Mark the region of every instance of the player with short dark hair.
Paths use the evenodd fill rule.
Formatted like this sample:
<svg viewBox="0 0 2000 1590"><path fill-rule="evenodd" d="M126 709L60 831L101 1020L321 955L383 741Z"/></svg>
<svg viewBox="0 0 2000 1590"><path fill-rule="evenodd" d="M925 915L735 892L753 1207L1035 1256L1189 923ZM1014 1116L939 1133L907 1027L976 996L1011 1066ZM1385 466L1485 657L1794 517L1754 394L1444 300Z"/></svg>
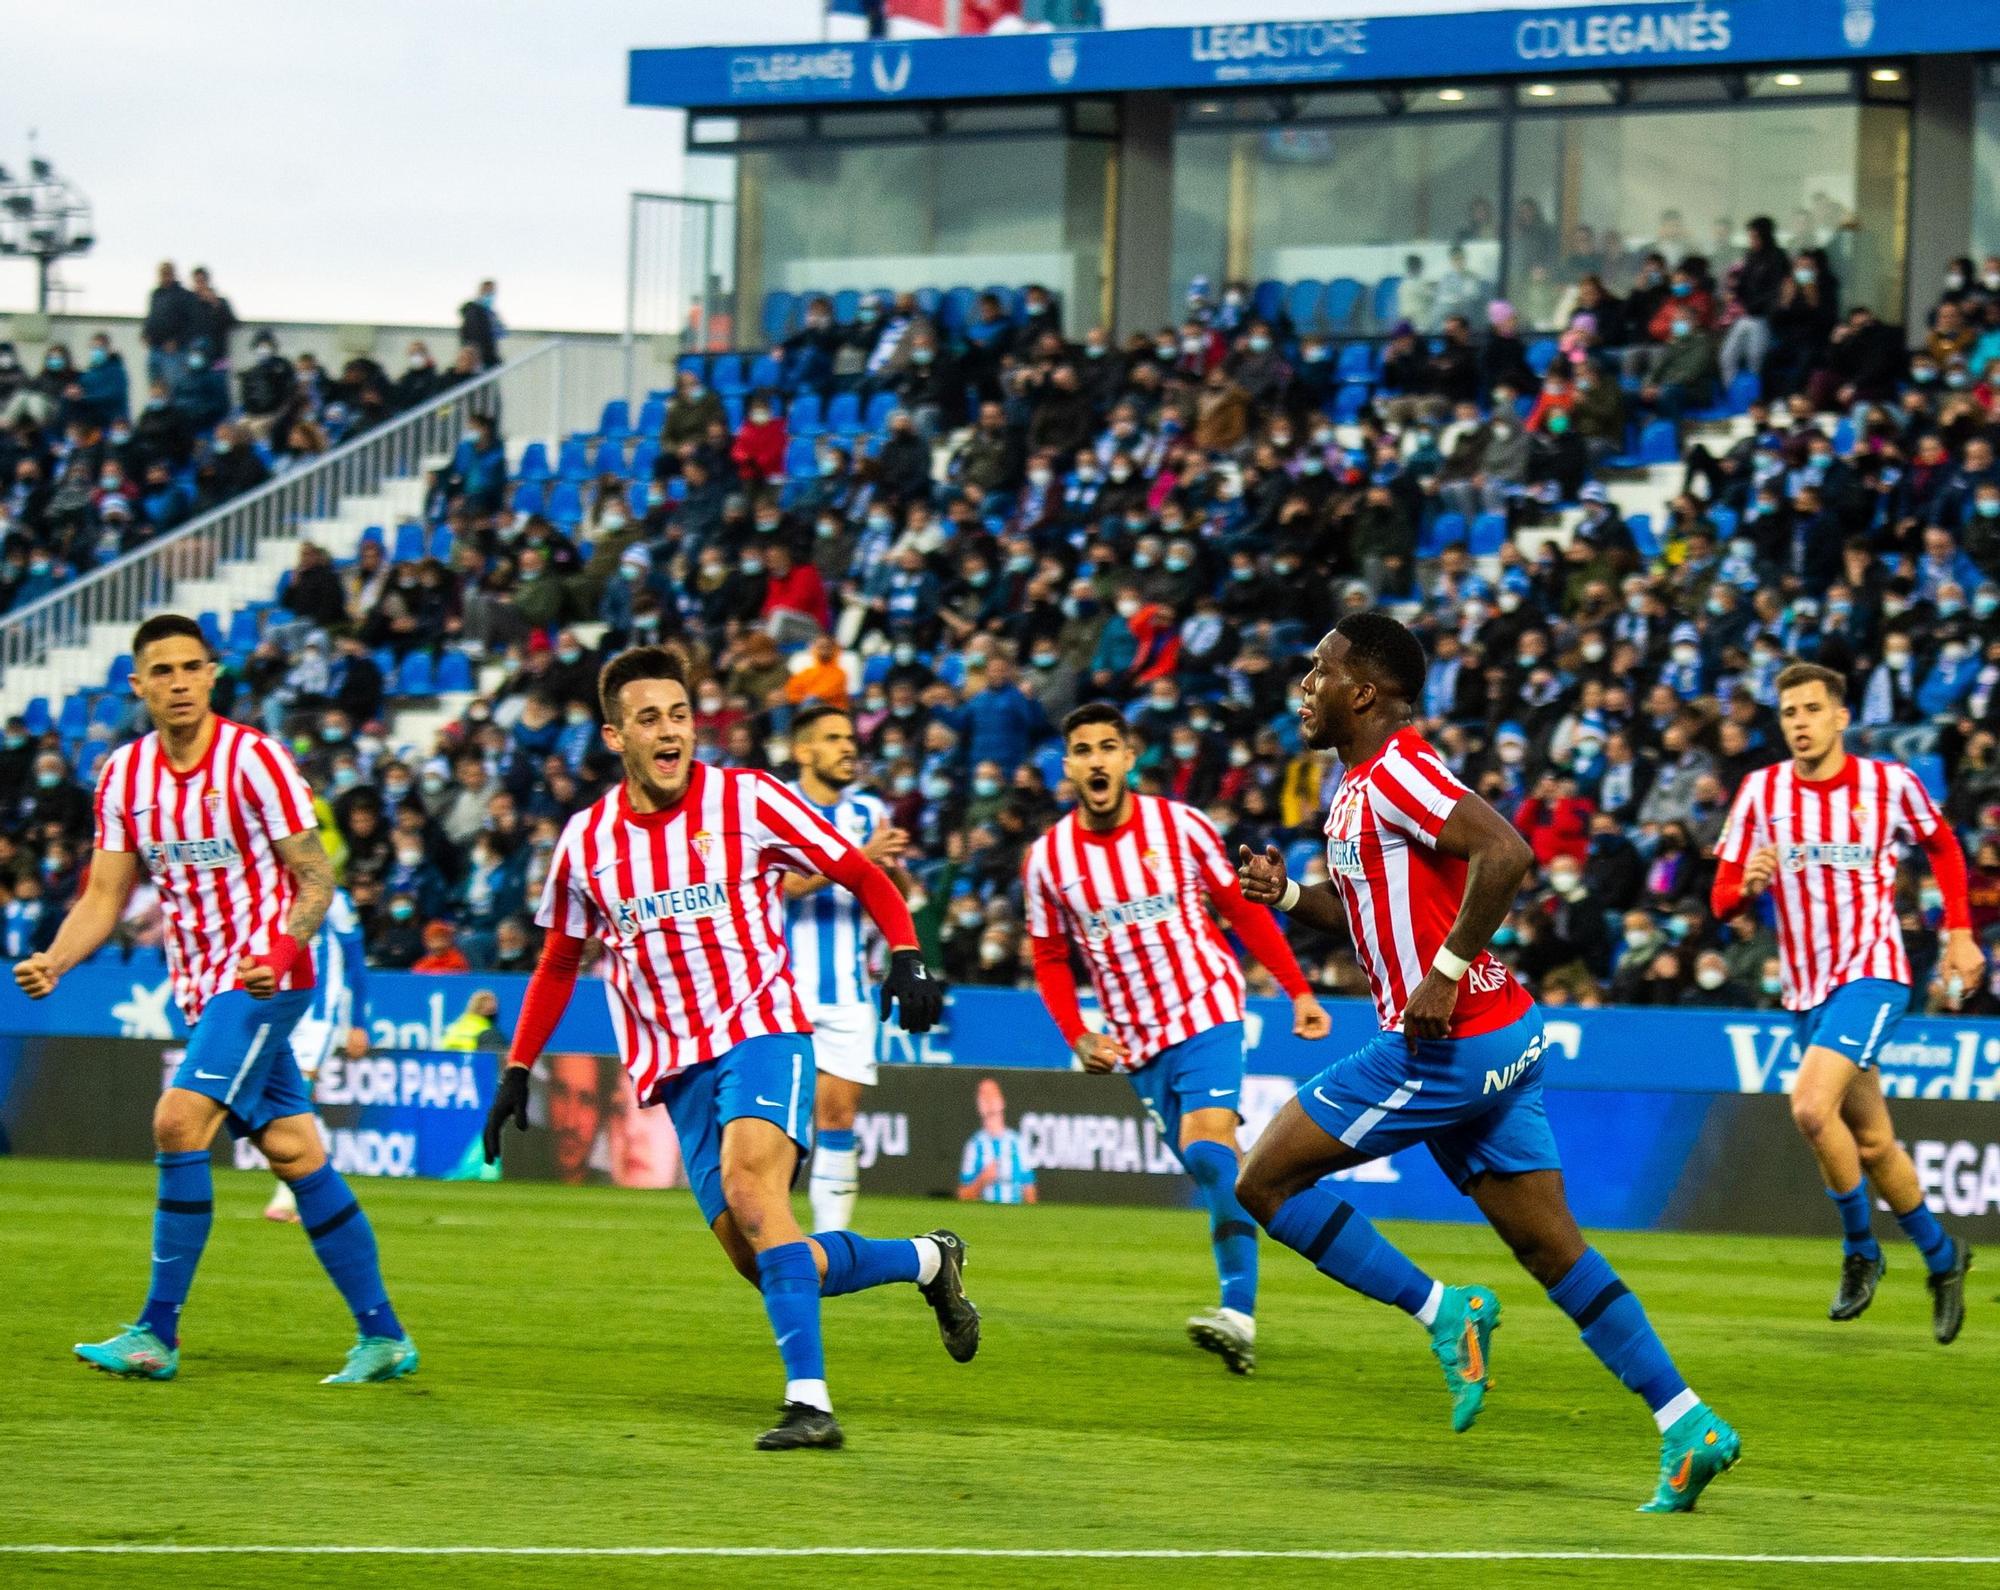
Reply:
<svg viewBox="0 0 2000 1590"><path fill-rule="evenodd" d="M486 1159L497 1160L505 1121L528 1126L528 1075L567 1007L588 935L606 945L606 994L622 1060L642 1107L661 1103L670 1111L698 1207L739 1273L759 1288L788 1378L779 1423L756 1441L764 1451L843 1444L827 1395L819 1299L894 1282L915 1282L935 1313L947 1352L962 1363L978 1350L980 1317L962 1290L963 1243L945 1229L904 1241L872 1241L841 1229L804 1236L791 1213L790 1186L812 1139L815 1080L810 1024L794 985L784 938L784 876L822 876L855 894L891 949L881 1000L911 1033L928 1031L942 1015L943 989L925 973L909 913L893 882L861 850L765 771L706 767L694 759L695 727L682 659L663 647L639 647L616 656L600 673L604 743L623 763L623 781L565 825L535 919L548 932L485 1129Z"/></svg>
<svg viewBox="0 0 2000 1590"><path fill-rule="evenodd" d="M1543 1024L1531 998L1487 948L1526 875L1533 855L1518 832L1451 773L1414 727L1426 675L1420 642L1396 620L1371 612L1348 615L1320 641L1302 685L1301 724L1309 747L1336 751L1344 771L1326 817L1330 882L1305 889L1287 878L1279 851L1240 852L1243 892L1324 932L1347 931L1368 977L1382 1029L1374 1040L1309 1081L1253 1146L1238 1183L1243 1202L1270 1233L1341 1284L1406 1311L1427 1328L1453 1398L1453 1429L1468 1430L1482 1408L1500 1302L1487 1286L1443 1286L1421 1271L1321 1179L1422 1141L1453 1184L1468 1195L1610 1371L1647 1401L1663 1437L1659 1481L1645 1512L1690 1511L1706 1485L1740 1456L1740 1438L1686 1385L1633 1294L1581 1235L1569 1207L1542 1096Z"/></svg>
<svg viewBox="0 0 2000 1590"><path fill-rule="evenodd" d="M1204 908L1210 903L1293 999L1293 1033L1309 1040L1323 1038L1331 1027L1270 912L1245 900L1221 837L1203 813L1183 803L1133 793L1129 784L1138 756L1123 715L1099 702L1079 706L1063 722L1064 773L1077 790L1078 806L1031 846L1024 867L1025 906L1038 988L1058 1028L1087 1071L1124 1073L1194 1182L1210 1214L1212 1250L1220 1283L1220 1305L1187 1321L1188 1336L1239 1375L1255 1368L1256 1228L1236 1197L1245 1041L1245 985L1241 967ZM1072 944L1080 951L1103 1011L1105 1032L1084 1025L1071 960Z"/></svg>
<svg viewBox="0 0 2000 1590"><path fill-rule="evenodd" d="M1897 915L1895 882L1903 853L1913 839L1928 858L1944 900L1943 973L1955 983L1953 1003L1979 984L1986 965L1972 928L1966 866L1957 839L1916 775L1900 763L1849 755L1842 742L1850 720L1842 675L1817 664L1793 663L1776 680L1780 727L1792 758L1746 776L1719 842L1711 905L1718 919L1733 916L1755 895L1775 895L1784 1007L1794 1013L1800 1062L1792 1094L1792 1117L1812 1149L1844 1227L1843 1266L1829 1318L1850 1321L1867 1309L1887 1265L1872 1231L1866 1182L1871 1182L1927 1265L1935 1341L1948 1345L1961 1328L1971 1245L1946 1233L1928 1206L1912 1160L1897 1138L1874 1063L1910 1005L1912 974Z"/></svg>
<svg viewBox="0 0 2000 1590"><path fill-rule="evenodd" d="M854 894L835 887L824 875L786 874L787 950L801 1003L811 1023L815 1068L814 1145L808 1189L815 1226L832 1231L850 1226L858 1190L858 1151L854 1128L863 1089L876 1084L878 1024L866 969L871 942L879 942ZM887 808L876 795L852 789L860 768L853 719L843 708L817 704L795 713L790 728L791 749L800 773L790 787L826 821L886 871L906 900L915 884L896 860L908 846L908 835L889 821Z"/></svg>
<svg viewBox="0 0 2000 1590"><path fill-rule="evenodd" d="M418 1353L387 1300L370 1223L326 1154L290 1038L312 1003L316 969L309 948L335 892L334 872L317 832L312 795L282 744L257 730L216 717L209 705L217 667L199 626L181 614L160 614L141 623L132 639L133 685L155 728L107 757L96 791L96 846L87 881L50 948L17 964L14 979L31 998L43 998L114 931L142 864L159 894L173 991L192 1033L182 1061L153 1114L159 1173L149 1294L140 1319L106 1342L76 1345L76 1355L92 1366L127 1378L170 1379L178 1372L178 1320L214 1221L210 1143L225 1120L233 1136L251 1138L289 1189L316 1254L354 1313L359 1339L329 1383L352 1384L401 1378L418 1369Z"/></svg>

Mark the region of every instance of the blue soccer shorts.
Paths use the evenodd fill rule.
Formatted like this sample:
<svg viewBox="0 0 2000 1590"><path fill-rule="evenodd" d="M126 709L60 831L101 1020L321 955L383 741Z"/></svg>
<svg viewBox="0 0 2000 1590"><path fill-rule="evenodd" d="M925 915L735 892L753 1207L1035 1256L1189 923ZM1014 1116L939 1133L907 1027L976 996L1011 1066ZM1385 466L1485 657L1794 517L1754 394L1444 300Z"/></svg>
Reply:
<svg viewBox="0 0 2000 1590"><path fill-rule="evenodd" d="M1796 1042L1801 1058L1809 1048L1818 1047L1832 1050L1866 1071L1884 1046L1891 1042L1911 1003L1912 987L1889 979L1861 979L1839 986L1821 1005L1795 1015Z"/></svg>
<svg viewBox="0 0 2000 1590"><path fill-rule="evenodd" d="M313 990L282 991L260 1001L239 988L219 993L204 1007L170 1085L209 1097L225 1107L229 1131L236 1138L248 1137L277 1119L312 1112L311 1097L291 1051L292 1030L311 1006Z"/></svg>
<svg viewBox="0 0 2000 1590"><path fill-rule="evenodd" d="M1413 1054L1401 1033L1384 1032L1307 1082L1297 1101L1316 1125L1340 1142L1372 1158L1386 1157L1414 1143L1423 1142L1444 1174L1462 1191L1481 1173L1512 1174L1562 1168L1546 1114L1542 1089L1544 1040L1541 1012L1534 1008L1506 1028L1469 1038L1419 1041Z"/></svg>
<svg viewBox="0 0 2000 1590"><path fill-rule="evenodd" d="M746 1118L764 1119L779 1127L800 1148L800 1165L811 1149L815 1072L812 1038L803 1034L776 1034L747 1039L712 1059L671 1075L656 1089L655 1098L666 1106L677 1133L690 1185L705 1222L711 1226L726 1209L720 1167L723 1130L730 1121Z"/></svg>
<svg viewBox="0 0 2000 1590"><path fill-rule="evenodd" d="M1240 1021L1218 1024L1160 1052L1144 1066L1126 1075L1169 1146L1178 1151L1181 1117L1200 1108L1224 1108L1240 1114L1240 1098L1244 1075L1244 1024Z"/></svg>

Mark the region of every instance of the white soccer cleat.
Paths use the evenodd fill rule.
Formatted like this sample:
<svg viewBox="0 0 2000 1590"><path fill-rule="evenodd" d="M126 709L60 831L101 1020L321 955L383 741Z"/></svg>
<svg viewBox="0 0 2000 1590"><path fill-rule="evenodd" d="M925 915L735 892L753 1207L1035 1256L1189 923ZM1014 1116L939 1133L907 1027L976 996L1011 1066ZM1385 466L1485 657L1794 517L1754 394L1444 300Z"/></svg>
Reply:
<svg viewBox="0 0 2000 1590"><path fill-rule="evenodd" d="M299 1219L295 1196L290 1185L280 1180L272 1197L263 1211L264 1218L273 1222L297 1223Z"/></svg>
<svg viewBox="0 0 2000 1590"><path fill-rule="evenodd" d="M1193 1316L1187 1323L1188 1336L1195 1345L1222 1358L1230 1372L1239 1375L1251 1375L1255 1366L1255 1321L1237 1310L1218 1308Z"/></svg>

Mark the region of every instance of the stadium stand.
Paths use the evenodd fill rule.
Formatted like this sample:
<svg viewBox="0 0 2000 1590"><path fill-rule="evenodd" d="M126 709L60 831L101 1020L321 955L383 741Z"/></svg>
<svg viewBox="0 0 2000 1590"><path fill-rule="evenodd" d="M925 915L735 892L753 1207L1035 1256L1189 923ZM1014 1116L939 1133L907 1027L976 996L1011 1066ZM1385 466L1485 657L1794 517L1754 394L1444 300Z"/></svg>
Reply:
<svg viewBox="0 0 2000 1590"><path fill-rule="evenodd" d="M296 738L380 965L409 965L429 920L453 921L473 966L525 967L531 911L560 822L612 774L594 712L601 657L632 642L672 640L695 660L702 755L783 770L789 714L815 698L852 706L874 784L915 839L926 952L956 982L1025 984L1017 883L1023 850L1063 801L1052 724L1081 699L1118 699L1144 739L1147 786L1203 805L1233 845L1275 843L1312 878L1327 771L1301 751L1288 702L1302 653L1342 611L1382 603L1420 625L1436 660L1428 707L1440 746L1535 846L1539 880L1495 942L1550 1003L1776 1004L1768 924L1708 919L1710 858L1734 781L1779 754L1770 707L1778 659L1808 655L1848 673L1860 740L1918 767L1969 841L1976 900L2000 898L2000 375L2000 298L1967 275L1909 335L1842 301L1832 255L1752 230L1739 257L1605 257L1545 301L1409 318L1400 280L1192 284L1179 325L1069 336L1058 296L1036 286L767 295L756 348L681 358L673 388L608 400L594 432L509 439L485 422L338 545L305 544L214 589L199 617L223 657L223 708ZM397 412L412 389L372 368L327 373L269 355L239 372L239 408L203 430L149 408L136 426L91 406L60 349L32 376L0 349L5 598L15 606L324 443ZM11 953L51 931L88 847L88 776L135 722L113 663L89 689L19 702L0 754ZM1763 361L1745 363L1746 286L1781 268ZM1301 938L1298 949L1323 990L1360 991L1345 945Z"/></svg>

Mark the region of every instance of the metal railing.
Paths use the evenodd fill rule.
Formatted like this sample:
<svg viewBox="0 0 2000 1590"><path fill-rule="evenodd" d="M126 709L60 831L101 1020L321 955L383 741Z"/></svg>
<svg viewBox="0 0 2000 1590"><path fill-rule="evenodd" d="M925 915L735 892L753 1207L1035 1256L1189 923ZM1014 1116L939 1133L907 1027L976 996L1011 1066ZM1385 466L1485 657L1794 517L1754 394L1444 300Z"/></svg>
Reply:
<svg viewBox="0 0 2000 1590"><path fill-rule="evenodd" d="M41 663L60 648L87 644L93 624L130 625L173 604L176 587L252 558L268 540L295 538L309 521L334 516L348 498L376 493L388 481L417 475L431 460L454 451L473 412L497 414L503 434L558 438L591 395L565 392L565 343L553 339L295 468L0 618L0 682L18 668Z"/></svg>

